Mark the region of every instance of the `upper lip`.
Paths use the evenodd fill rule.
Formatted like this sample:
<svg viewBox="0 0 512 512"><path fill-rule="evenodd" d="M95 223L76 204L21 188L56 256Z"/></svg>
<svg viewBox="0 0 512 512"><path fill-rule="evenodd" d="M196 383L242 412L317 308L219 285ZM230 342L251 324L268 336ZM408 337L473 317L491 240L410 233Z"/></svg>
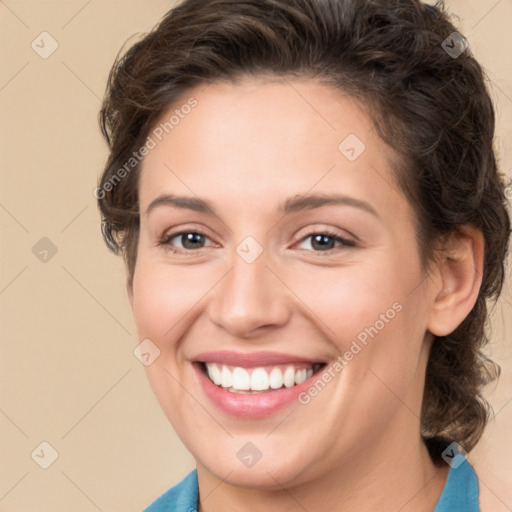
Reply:
<svg viewBox="0 0 512 512"><path fill-rule="evenodd" d="M250 368L260 366L269 366L283 364L291 364L295 363L310 364L325 363L321 360L303 357L291 354L265 351L246 353L231 351L211 351L198 354L192 360L196 362L211 363L218 363L233 366Z"/></svg>

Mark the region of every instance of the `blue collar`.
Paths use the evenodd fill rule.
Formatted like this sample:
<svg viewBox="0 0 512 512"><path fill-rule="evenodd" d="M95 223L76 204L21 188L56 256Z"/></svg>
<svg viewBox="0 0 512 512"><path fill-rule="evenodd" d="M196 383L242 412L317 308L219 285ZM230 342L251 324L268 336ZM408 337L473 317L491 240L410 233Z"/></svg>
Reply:
<svg viewBox="0 0 512 512"><path fill-rule="evenodd" d="M443 492L433 512L480 512L478 480L473 468L465 458L460 465L451 467Z"/></svg>

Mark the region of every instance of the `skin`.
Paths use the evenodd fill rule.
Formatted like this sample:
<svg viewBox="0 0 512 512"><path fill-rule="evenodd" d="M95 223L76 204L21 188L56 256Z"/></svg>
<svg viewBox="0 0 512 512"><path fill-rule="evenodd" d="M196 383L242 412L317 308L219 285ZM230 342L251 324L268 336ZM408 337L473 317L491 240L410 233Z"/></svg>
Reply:
<svg viewBox="0 0 512 512"><path fill-rule="evenodd" d="M420 414L426 364L433 336L451 333L474 306L480 284L483 246L481 234L469 227L447 239L444 252L426 273L421 264L414 226L414 212L395 182L392 161L398 157L378 136L365 110L353 99L312 79L286 80L257 77L233 83L217 82L190 90L169 112L193 96L199 104L144 158L139 185L141 219L137 261L133 279L128 278L127 289L140 340L148 338L160 348L160 357L146 369L153 391L174 428L197 462L202 511L239 510L432 511L447 479L448 466L434 466L420 437ZM198 353L209 350L231 350L247 353L266 350L334 362L365 327L373 325L396 302L403 307L307 406L297 403L264 419L236 418L217 409L204 394L190 363ZM350 205L332 204L285 214L278 208L291 196L335 192L366 202L375 213ZM146 214L149 204L164 193L208 200L216 214L162 204ZM199 230L205 233L203 248L183 249L181 236L167 237L167 246L157 243L166 235ZM351 163L337 147L351 133L365 143L366 150ZM250 265L236 253L237 246L250 234L264 250ZM312 235L327 230L355 245L337 243L328 253L312 243ZM251 468L244 467L236 453L249 441L263 454L261 460Z"/></svg>

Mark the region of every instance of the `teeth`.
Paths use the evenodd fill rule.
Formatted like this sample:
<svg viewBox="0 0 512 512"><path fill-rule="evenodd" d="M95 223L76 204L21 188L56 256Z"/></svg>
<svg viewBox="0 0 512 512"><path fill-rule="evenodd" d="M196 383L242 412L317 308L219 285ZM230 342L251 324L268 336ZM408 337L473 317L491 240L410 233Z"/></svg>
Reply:
<svg viewBox="0 0 512 512"><path fill-rule="evenodd" d="M232 386L232 372L225 366L222 367L221 376L221 386L224 388L228 388ZM208 372L210 376L210 372L208 371Z"/></svg>
<svg viewBox="0 0 512 512"><path fill-rule="evenodd" d="M275 369L274 367L270 373L269 380L269 382L270 388L274 389L278 389L282 387L283 385L283 376L282 372L279 368L275 367Z"/></svg>
<svg viewBox="0 0 512 512"><path fill-rule="evenodd" d="M307 370L305 369L300 369L302 370L298 370L295 374L295 384L297 384L297 385L305 381L307 377Z"/></svg>
<svg viewBox="0 0 512 512"><path fill-rule="evenodd" d="M295 371L293 366L288 366L285 371L283 376L284 386L288 388L292 387L295 383Z"/></svg>
<svg viewBox="0 0 512 512"><path fill-rule="evenodd" d="M269 376L266 371L262 368L257 368L252 372L250 386L251 390L255 390L260 391L269 389Z"/></svg>
<svg viewBox="0 0 512 512"><path fill-rule="evenodd" d="M297 367L293 365L284 365L269 367L260 367L252 369L248 369L240 367L231 367L217 363L206 363L207 374L214 384L231 391L266 391L270 389L279 389L283 387L289 388L302 383L313 375L314 371L312 367L305 368L303 365Z"/></svg>
<svg viewBox="0 0 512 512"><path fill-rule="evenodd" d="M244 368L236 367L232 373L232 382L231 387L232 387L238 390L249 390L251 387L251 378L248 372Z"/></svg>
<svg viewBox="0 0 512 512"><path fill-rule="evenodd" d="M209 371L209 375L214 384L219 385L222 383L222 376L217 364L214 363L210 365Z"/></svg>

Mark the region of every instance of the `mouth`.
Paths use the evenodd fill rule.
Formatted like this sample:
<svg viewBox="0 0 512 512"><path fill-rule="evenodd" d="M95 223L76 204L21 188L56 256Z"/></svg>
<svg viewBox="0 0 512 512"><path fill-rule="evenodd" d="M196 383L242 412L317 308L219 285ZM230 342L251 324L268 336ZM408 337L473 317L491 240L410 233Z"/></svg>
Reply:
<svg viewBox="0 0 512 512"><path fill-rule="evenodd" d="M284 388L292 388L303 383L324 368L326 363L292 363L252 367L245 367L213 362L198 362L199 366L203 374L215 385L230 393L245 394L252 394L267 393Z"/></svg>
<svg viewBox="0 0 512 512"><path fill-rule="evenodd" d="M270 416L282 409L297 403L299 395L312 385L317 375L327 366L326 362L278 353L262 352L247 354L224 351L202 353L191 361L200 385L209 401L226 414L240 418L255 419Z"/></svg>

